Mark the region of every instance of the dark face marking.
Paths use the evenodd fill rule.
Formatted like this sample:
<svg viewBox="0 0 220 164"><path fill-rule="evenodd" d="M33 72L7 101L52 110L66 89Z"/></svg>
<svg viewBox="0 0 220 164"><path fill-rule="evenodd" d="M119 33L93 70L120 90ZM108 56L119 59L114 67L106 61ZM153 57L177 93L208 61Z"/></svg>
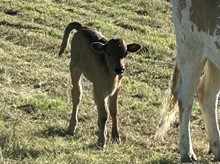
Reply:
<svg viewBox="0 0 220 164"><path fill-rule="evenodd" d="M214 35L220 35L220 29L217 29L217 26L220 25L220 6L220 1L218 0L191 0L192 4L191 8L190 9L190 21L192 21L197 27L199 32L200 31L208 33L213 36ZM185 0L180 0L183 1L187 1Z"/></svg>
<svg viewBox="0 0 220 164"><path fill-rule="evenodd" d="M127 46L124 42L123 40L119 39L111 39L106 45L106 51L107 53L106 60L110 69L114 71L117 75L123 74L125 70L125 59L124 59L127 55Z"/></svg>
<svg viewBox="0 0 220 164"><path fill-rule="evenodd" d="M124 42L123 40L119 39L111 39L111 41L110 39L106 45L106 50L109 54L114 56L118 58L122 58L126 57L127 53L126 55L127 50L127 46Z"/></svg>

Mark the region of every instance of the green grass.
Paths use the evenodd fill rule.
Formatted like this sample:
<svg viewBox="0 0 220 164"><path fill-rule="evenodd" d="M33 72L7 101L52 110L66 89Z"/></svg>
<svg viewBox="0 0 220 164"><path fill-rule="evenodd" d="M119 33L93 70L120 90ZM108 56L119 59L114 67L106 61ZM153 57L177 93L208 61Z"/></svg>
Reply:
<svg viewBox="0 0 220 164"><path fill-rule="evenodd" d="M170 4L164 0L119 0L108 1L101 0L0 0L0 7L0 136L0 163L25 164L39 164L44 163L53 164L64 163L101 164L132 163L136 164L149 163L156 164L179 163L178 142L178 135L179 129L172 127L163 140L153 138L159 123L162 103L167 95L167 91L173 67L172 59L175 52L175 45ZM65 26L72 21L76 21L99 30L108 38L120 37L128 43L136 42L142 45L143 49L138 53L129 56L127 69L124 79L119 99L120 121L120 130L122 137L122 144L113 144L109 138L106 150L101 150L96 147L97 135L97 113L93 99L91 85L86 79L82 79L84 91L83 99L80 105L79 118L79 126L74 136L65 135L71 112L71 103L69 65L69 57L58 58L58 53ZM199 160L203 163L209 163L213 157L207 154L208 146L202 118L197 103L192 118L192 130L194 147ZM111 118L108 122L108 133L111 128Z"/></svg>

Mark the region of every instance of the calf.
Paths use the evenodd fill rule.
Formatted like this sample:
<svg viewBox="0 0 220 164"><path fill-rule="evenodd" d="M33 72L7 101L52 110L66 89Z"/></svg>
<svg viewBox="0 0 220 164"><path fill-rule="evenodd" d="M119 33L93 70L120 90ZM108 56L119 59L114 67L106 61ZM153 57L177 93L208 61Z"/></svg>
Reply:
<svg viewBox="0 0 220 164"><path fill-rule="evenodd" d="M77 30L72 39L71 48L71 55L70 68L72 83L72 104L73 106L71 119L69 125L67 132L72 135L75 132L78 121L77 117L78 109L78 105L81 99L82 91L80 82L80 78L82 74L93 84L93 91L95 102L97 106L98 110L98 125L99 129L98 140L98 145L101 147L105 147L106 139L106 123L108 116L108 107L112 118L112 140L120 142L119 130L118 129L118 121L117 114L118 116L117 101L120 87L123 74L125 70L125 59L128 53L138 51L141 47L140 45L135 43L126 45L124 41L120 39L114 39L108 40L99 32L95 30L83 26L77 22L73 22L68 25L65 30L61 47L59 54L60 56L64 52L68 42L69 35L72 30Z"/></svg>

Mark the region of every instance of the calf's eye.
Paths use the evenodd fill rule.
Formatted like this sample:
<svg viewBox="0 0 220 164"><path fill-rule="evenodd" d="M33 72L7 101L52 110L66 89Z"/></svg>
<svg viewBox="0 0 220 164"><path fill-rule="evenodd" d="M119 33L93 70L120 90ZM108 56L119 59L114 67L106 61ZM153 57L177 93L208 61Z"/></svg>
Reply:
<svg viewBox="0 0 220 164"><path fill-rule="evenodd" d="M110 58L111 54L110 53L106 53L108 57L109 56Z"/></svg>

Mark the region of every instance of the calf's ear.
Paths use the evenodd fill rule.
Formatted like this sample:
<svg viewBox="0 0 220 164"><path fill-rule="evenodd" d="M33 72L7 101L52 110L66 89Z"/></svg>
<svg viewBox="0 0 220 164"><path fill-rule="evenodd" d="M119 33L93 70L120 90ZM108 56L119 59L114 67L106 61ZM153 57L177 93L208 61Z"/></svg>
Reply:
<svg viewBox="0 0 220 164"><path fill-rule="evenodd" d="M106 45L100 42L94 42L90 44L91 49L98 53L102 53L104 50L104 46Z"/></svg>
<svg viewBox="0 0 220 164"><path fill-rule="evenodd" d="M136 52L141 49L141 45L134 43L130 44L128 44L127 47L127 51L130 52Z"/></svg>

